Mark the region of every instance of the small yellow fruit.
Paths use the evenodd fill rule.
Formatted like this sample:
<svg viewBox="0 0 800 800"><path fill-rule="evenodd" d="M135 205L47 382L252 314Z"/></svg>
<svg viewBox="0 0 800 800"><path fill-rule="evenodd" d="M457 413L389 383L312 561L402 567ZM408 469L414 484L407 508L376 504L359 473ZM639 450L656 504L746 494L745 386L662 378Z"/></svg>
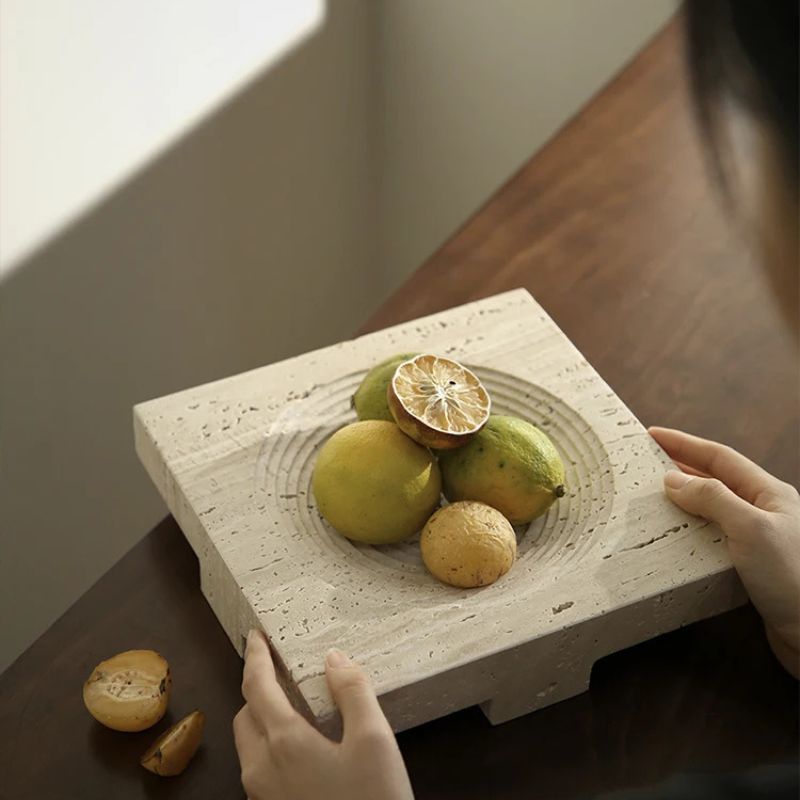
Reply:
<svg viewBox="0 0 800 800"><path fill-rule="evenodd" d="M88 710L97 721L114 730L130 732L143 730L155 724L163 717L168 705L171 686L171 677L168 663L160 654L151 650L131 650L120 653L96 666L83 688L83 700Z"/></svg>
<svg viewBox="0 0 800 800"><path fill-rule="evenodd" d="M387 394L389 409L401 430L420 444L436 449L462 448L483 426L489 417L491 403L489 395L479 378L470 370L457 362L436 355L422 354L398 366L390 382Z"/></svg>
<svg viewBox="0 0 800 800"><path fill-rule="evenodd" d="M317 457L312 478L312 488L320 513L338 532L348 538L369 544L388 544L407 538L418 532L440 502L441 476L437 462L430 452L403 434L396 424L385 421L372 420L353 423L337 431L322 447Z"/></svg>
<svg viewBox="0 0 800 800"><path fill-rule="evenodd" d="M360 384L352 399L352 405L360 421L374 419L395 422L388 405L387 390L396 369L402 363L413 358L416 354L401 354L389 358L379 363L370 370Z"/></svg>
<svg viewBox="0 0 800 800"><path fill-rule="evenodd" d="M516 557L516 536L510 523L500 512L483 503L465 501L454 503L439 510L431 517L423 530L420 541L422 558L427 568L437 579L454 586L465 588L485 586L494 582L510 569Z"/></svg>
<svg viewBox="0 0 800 800"><path fill-rule="evenodd" d="M200 745L205 719L205 715L200 711L193 711L163 734L151 745L141 758L140 763L147 770L161 776L175 776L183 772Z"/></svg>
<svg viewBox="0 0 800 800"><path fill-rule="evenodd" d="M439 453L445 495L449 501L468 500L481 501L499 510L513 524L524 524L541 515L564 493L565 470L558 452L550 439L540 430L525 420L509 416L492 415L486 425L464 448Z"/></svg>

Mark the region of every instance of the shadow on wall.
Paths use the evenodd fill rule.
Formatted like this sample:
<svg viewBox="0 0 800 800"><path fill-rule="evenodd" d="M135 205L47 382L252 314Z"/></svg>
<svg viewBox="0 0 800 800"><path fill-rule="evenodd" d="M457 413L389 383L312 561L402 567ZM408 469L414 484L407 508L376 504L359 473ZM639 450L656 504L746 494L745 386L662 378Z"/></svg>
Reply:
<svg viewBox="0 0 800 800"><path fill-rule="evenodd" d="M372 15L370 3L333 3L321 31L5 279L1 288L0 341L2 434L0 600L4 621L0 652L0 670L166 512L136 459L132 441L131 406L136 402L322 346L351 334L379 300L380 275L375 274L368 230L374 222L369 156L372 143L367 116Z"/></svg>

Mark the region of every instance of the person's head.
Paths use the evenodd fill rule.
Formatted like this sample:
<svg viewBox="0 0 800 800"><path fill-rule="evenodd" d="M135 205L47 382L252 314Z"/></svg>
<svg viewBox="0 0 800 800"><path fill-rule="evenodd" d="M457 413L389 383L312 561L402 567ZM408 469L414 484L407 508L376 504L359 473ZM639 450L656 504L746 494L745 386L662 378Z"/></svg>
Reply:
<svg viewBox="0 0 800 800"><path fill-rule="evenodd" d="M798 90L798 33L800 1L796 0L686 0L684 11L686 22L688 61L697 116L706 139L710 160L731 208L743 211L742 220L755 225L766 269L784 312L798 325L798 217L800 193L798 189L798 117L800 113ZM733 120L744 117L752 124L750 144L743 148L734 146Z"/></svg>

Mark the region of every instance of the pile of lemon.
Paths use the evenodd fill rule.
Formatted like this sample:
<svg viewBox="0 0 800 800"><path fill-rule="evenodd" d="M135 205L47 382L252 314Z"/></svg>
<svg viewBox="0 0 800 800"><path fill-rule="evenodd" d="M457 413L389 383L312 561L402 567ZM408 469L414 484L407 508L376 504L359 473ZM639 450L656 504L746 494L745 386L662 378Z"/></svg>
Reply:
<svg viewBox="0 0 800 800"><path fill-rule="evenodd" d="M525 524L546 511L564 492L564 465L552 441L531 423L516 417L491 414L491 399L485 387L473 371L453 360L430 354L403 354L379 363L367 374L352 400L359 421L339 429L321 448L314 467L313 491L320 513L337 532L354 541L378 545L399 542L422 530L420 541L422 560L437 579L459 588L489 585L510 569L516 557L516 537L513 525ZM449 505L439 508L443 493Z"/></svg>

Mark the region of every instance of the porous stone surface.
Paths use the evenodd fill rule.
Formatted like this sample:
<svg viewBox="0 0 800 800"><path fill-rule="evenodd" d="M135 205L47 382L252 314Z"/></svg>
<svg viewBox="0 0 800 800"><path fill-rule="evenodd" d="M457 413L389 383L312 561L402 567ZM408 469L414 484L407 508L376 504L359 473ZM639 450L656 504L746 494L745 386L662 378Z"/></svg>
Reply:
<svg viewBox="0 0 800 800"><path fill-rule="evenodd" d="M634 416L527 292L517 290L135 406L134 423L137 453L200 560L202 590L238 652L250 627L261 627L269 637L280 678L296 707L323 730L335 733L340 722L325 683L323 661L327 649L337 646L366 667L393 728L398 731L479 702L492 723L502 722L586 690L592 665L598 658L677 627L728 610L745 600L719 529L674 507L663 495L662 476L671 463ZM424 570L417 538L384 548L355 544L341 537L318 515L310 488L315 453L332 432L356 419L349 400L369 367L395 353L424 351L449 356L475 369L492 396L493 412L521 416L548 432L565 462L567 493L543 516L518 531L518 560L509 572L490 587L462 590L441 584Z"/></svg>

